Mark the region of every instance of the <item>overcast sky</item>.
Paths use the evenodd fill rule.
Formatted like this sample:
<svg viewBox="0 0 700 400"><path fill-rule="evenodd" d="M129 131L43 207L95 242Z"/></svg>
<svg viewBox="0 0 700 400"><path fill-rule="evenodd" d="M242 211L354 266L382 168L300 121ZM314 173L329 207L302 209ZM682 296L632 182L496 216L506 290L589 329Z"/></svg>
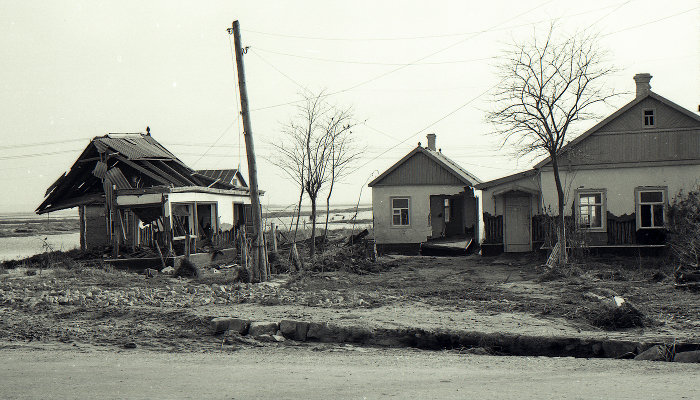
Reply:
<svg viewBox="0 0 700 400"><path fill-rule="evenodd" d="M483 114L489 107L488 89L496 83L496 56L509 44L546 29L556 19L563 34L588 28L601 34L600 45L609 51L609 62L620 69L607 83L629 93L603 112L608 114L633 99L635 73L652 73L652 90L696 113L700 102L700 4L697 0L505 1L223 1L219 2L69 1L33 2L0 0L0 138L0 212L31 211L43 200L44 190L69 168L92 137L112 132L142 132L149 124L153 136L193 169L247 167L240 128L231 49L232 41L226 30L236 18L240 21L244 45L250 47L245 63L261 189L266 190L264 204L294 204L297 191L266 159L273 156L271 146L283 124L293 116L301 87L336 93L327 100L342 106L352 106L358 119L366 122L353 130L366 150L354 173L336 190L335 203L355 203L362 187L362 202L372 201L367 181L392 165L433 132L443 153L484 181L531 167L533 159L511 159L493 136ZM591 121L576 127L578 134L595 123Z"/></svg>

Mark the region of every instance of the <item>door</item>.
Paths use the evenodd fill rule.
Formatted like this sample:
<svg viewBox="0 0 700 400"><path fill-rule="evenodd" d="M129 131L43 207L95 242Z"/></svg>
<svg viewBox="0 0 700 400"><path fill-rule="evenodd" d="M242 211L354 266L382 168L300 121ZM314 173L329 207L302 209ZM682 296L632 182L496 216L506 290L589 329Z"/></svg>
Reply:
<svg viewBox="0 0 700 400"><path fill-rule="evenodd" d="M444 201L444 196L434 195L430 197L430 223L432 230L431 239L439 238L445 236L445 232Z"/></svg>
<svg viewBox="0 0 700 400"><path fill-rule="evenodd" d="M505 218L504 223L505 239L505 252L526 252L531 251L530 230L531 219L530 212L530 197L523 195L506 195L505 199Z"/></svg>

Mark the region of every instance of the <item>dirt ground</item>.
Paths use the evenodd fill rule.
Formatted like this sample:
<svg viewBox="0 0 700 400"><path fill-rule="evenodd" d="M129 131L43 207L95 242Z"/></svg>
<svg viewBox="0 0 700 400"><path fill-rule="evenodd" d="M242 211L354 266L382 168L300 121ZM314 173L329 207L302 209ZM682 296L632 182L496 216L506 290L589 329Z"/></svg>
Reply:
<svg viewBox="0 0 700 400"><path fill-rule="evenodd" d="M674 288L670 268L657 259L593 259L586 264L575 265L560 274L543 274L538 267L542 261L533 256L514 256L482 257L474 255L466 257L383 257L366 272L328 271L274 276L270 282L259 284L235 283L227 270L205 270L199 278L146 277L142 274L117 270L100 265L74 264L70 269L28 270L24 268L9 269L0 274L0 342L58 342L122 347L126 344L157 351L206 351L222 347L221 339L211 334L208 321L215 316L236 316L257 321L291 319L379 328L414 327L418 328L593 338L607 337L643 341L700 341L700 294ZM621 296L644 315L644 327L607 330L592 323L591 314L600 299Z"/></svg>
<svg viewBox="0 0 700 400"><path fill-rule="evenodd" d="M0 351L0 397L4 399L102 399L106 398L153 399L191 398L196 399L463 399L690 399L700 396L699 367L695 364L632 362L623 360L532 357L498 357L464 354L453 351L421 351L410 349L386 349L317 344L309 345L216 350L205 353L171 353L133 350L111 351L81 347L66 350L54 345L51 351L33 350L28 344Z"/></svg>

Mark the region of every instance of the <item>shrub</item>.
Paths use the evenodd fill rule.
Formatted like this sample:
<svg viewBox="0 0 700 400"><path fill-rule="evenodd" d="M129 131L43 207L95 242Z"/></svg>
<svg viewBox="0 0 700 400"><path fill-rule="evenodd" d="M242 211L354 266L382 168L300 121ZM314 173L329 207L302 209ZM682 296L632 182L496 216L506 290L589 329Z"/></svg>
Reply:
<svg viewBox="0 0 700 400"><path fill-rule="evenodd" d="M174 277L181 277L196 278L200 275L199 270L191 261L187 259L183 259L180 264L176 269L174 273Z"/></svg>
<svg viewBox="0 0 700 400"><path fill-rule="evenodd" d="M684 281L686 276L700 272L700 190L690 191L686 196L681 192L675 197L668 210L668 226L670 233L668 243L670 247L672 256L676 264L675 273L677 282Z"/></svg>

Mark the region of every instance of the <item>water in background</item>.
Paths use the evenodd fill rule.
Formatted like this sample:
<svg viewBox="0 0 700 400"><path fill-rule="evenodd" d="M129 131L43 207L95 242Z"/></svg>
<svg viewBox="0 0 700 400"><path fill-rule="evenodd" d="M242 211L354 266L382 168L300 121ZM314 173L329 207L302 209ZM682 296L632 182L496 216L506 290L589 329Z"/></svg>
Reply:
<svg viewBox="0 0 700 400"><path fill-rule="evenodd" d="M80 247L80 236L79 232L64 234L17 237L10 237L0 238L0 261L25 258L45 251L43 238L46 238L46 242L50 245L53 250L69 250Z"/></svg>

